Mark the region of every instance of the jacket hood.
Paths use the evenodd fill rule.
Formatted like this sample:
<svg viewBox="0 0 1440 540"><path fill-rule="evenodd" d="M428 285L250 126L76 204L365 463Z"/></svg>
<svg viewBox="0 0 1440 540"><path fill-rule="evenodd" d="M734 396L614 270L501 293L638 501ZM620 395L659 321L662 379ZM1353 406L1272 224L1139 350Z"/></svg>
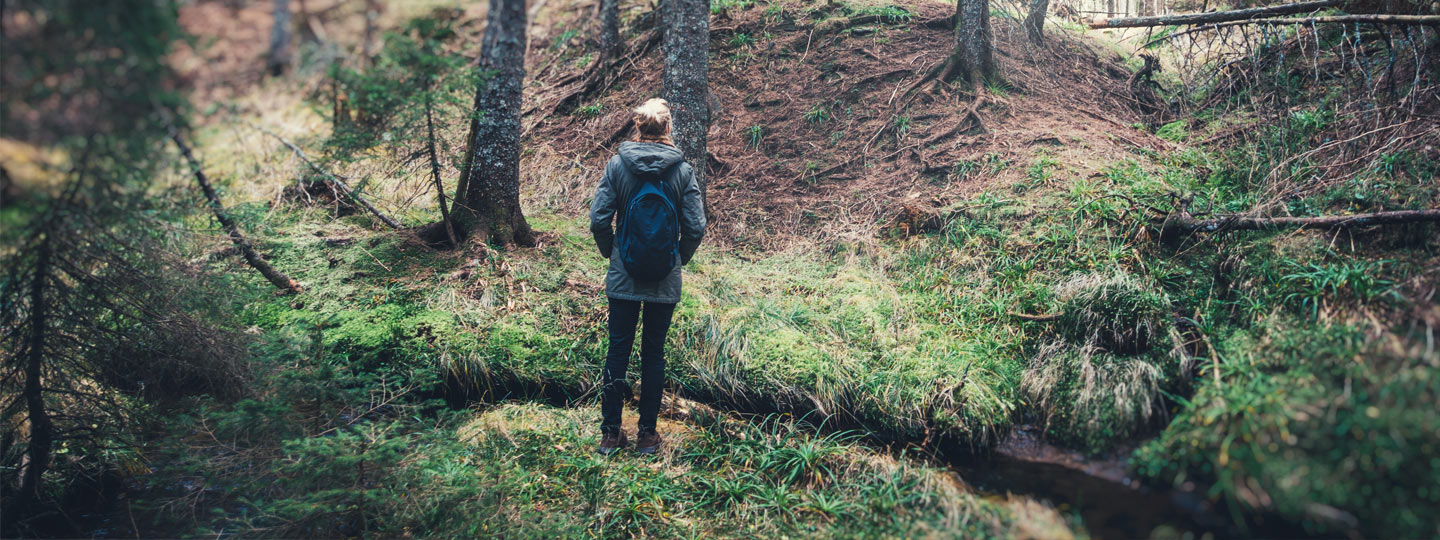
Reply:
<svg viewBox="0 0 1440 540"><path fill-rule="evenodd" d="M637 176L651 176L660 174L673 165L684 160L680 150L672 146L660 143L638 142L623 142L618 151L626 168L633 174Z"/></svg>

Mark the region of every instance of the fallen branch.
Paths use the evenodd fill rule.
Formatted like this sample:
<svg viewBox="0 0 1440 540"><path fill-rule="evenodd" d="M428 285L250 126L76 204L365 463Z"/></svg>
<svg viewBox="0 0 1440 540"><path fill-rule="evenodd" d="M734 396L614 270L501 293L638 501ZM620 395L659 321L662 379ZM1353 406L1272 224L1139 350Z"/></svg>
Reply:
<svg viewBox="0 0 1440 540"><path fill-rule="evenodd" d="M193 155L190 149L183 141L178 133L172 133L171 137L185 159L190 166L198 184L201 188L215 216L227 233L235 247L239 250L250 266L258 271L268 280L278 288L284 291L298 293L303 289L298 282L276 269L261 257L225 210L215 191L208 181L199 162Z"/></svg>
<svg viewBox="0 0 1440 540"><path fill-rule="evenodd" d="M260 126L251 124L252 127L274 138L289 148L294 153L308 166L313 170L329 179L348 199L364 208L392 229L400 229L401 225L396 221L371 204L343 182L343 177L326 170L315 163L296 145L273 132Z"/></svg>
<svg viewBox="0 0 1440 540"><path fill-rule="evenodd" d="M1007 312L1008 315L1022 320L1029 321L1043 322L1056 320L1061 317L1061 313L1052 313L1036 315L1018 312Z"/></svg>
<svg viewBox="0 0 1440 540"><path fill-rule="evenodd" d="M1191 13L1157 16L1102 19L1092 21L1087 25L1092 29L1165 26L1178 25L1193 25L1262 18L1280 15L1309 12L1325 8L1338 6L1342 3L1338 0L1319 0L1306 2L1227 11L1200 13Z"/></svg>
<svg viewBox="0 0 1440 540"><path fill-rule="evenodd" d="M1440 26L1440 16L1363 14L1298 18L1268 18L1244 20L1201 25L1179 32L1175 32L1154 38L1143 45L1145 47L1190 34L1238 25L1263 25L1267 26L1290 25L1309 25L1329 23L1361 23L1411 25Z"/></svg>
<svg viewBox="0 0 1440 540"><path fill-rule="evenodd" d="M1203 220L1196 219L1185 213L1159 218L1163 237L1177 233L1198 232L1222 232L1234 230L1263 230L1283 228L1325 229L1342 227L1440 222L1440 209L1391 211L1338 216L1303 217L1280 217L1266 218L1235 215Z"/></svg>

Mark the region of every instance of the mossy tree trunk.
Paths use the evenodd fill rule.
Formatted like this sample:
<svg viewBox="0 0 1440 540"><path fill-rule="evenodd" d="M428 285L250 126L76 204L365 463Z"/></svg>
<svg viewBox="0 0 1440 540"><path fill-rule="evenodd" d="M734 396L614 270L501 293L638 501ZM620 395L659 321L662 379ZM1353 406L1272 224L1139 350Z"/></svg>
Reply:
<svg viewBox="0 0 1440 540"><path fill-rule="evenodd" d="M522 88L526 39L525 0L491 0L479 63L482 70L492 73L477 90L473 111L479 118L473 118L464 174L459 183L456 198L463 206L454 216L459 224L479 241L501 244L533 245L535 241L533 232L524 217L519 203L519 174Z"/></svg>
<svg viewBox="0 0 1440 540"><path fill-rule="evenodd" d="M993 38L989 18L989 0L957 0L957 11L955 32L956 40L954 49L942 76L944 80L951 80L960 77L978 86L983 79L993 76L995 72L993 45Z"/></svg>
<svg viewBox="0 0 1440 540"><path fill-rule="evenodd" d="M706 192L707 136L710 119L708 98L709 0L664 0L660 7L662 12L664 67L663 79L664 95L672 110L672 124L673 138L687 161L692 167L703 196Z"/></svg>
<svg viewBox="0 0 1440 540"><path fill-rule="evenodd" d="M617 54L620 41L619 34L619 19L618 0L601 0L599 5L601 28L599 39L601 59L608 59Z"/></svg>

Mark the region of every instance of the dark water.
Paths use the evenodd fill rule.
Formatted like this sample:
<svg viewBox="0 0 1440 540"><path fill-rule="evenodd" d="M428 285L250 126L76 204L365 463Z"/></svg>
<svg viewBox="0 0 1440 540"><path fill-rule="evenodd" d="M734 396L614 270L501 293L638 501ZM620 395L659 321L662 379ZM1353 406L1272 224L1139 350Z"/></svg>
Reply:
<svg viewBox="0 0 1440 540"><path fill-rule="evenodd" d="M1063 465L1028 461L998 455L987 460L955 467L964 480L983 492L1020 494L1047 501L1061 509L1062 513L1078 513L1085 527L1094 538L1105 539L1149 538L1155 533L1192 533L1194 538L1203 538L1207 533L1219 538L1236 536L1229 528L1227 521L1212 512L1204 499L1189 493L1177 491L1165 492L1120 483Z"/></svg>
<svg viewBox="0 0 1440 540"><path fill-rule="evenodd" d="M1155 536L1203 538L1207 537L1224 538L1247 535L1234 529L1229 520L1217 514L1203 497L1192 492L1147 488L1128 476L1127 466L1119 459L1089 459L1077 453L1057 448L1041 441L1035 429L1021 426L990 456L956 464L952 467L963 480L983 492L998 494L1011 493L1048 501L1066 514L1078 514L1091 536L1101 539L1131 539Z"/></svg>
<svg viewBox="0 0 1440 540"><path fill-rule="evenodd" d="M1017 494L1049 502L1066 515L1079 515L1085 529L1096 539L1185 538L1200 540L1207 538L1316 538L1315 534L1273 515L1232 515L1212 505L1204 496L1204 488L1160 489L1144 485L1131 476L1122 451L1111 457L1098 459L1045 443L1038 430L1031 426L1019 426L988 456L952 463L952 468L962 480L986 494Z"/></svg>

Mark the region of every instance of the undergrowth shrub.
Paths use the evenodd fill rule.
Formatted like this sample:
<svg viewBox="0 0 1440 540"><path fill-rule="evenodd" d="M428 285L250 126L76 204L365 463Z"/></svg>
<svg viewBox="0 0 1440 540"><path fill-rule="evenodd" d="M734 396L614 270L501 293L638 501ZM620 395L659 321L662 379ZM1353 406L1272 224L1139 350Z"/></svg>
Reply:
<svg viewBox="0 0 1440 540"><path fill-rule="evenodd" d="M1124 272L1104 274L1080 274L1057 287L1055 293L1062 303L1055 324L1062 340L1046 342L1032 357L1020 384L1025 396L1039 414L1050 438L1097 453L1143 432L1163 410L1162 392L1184 373L1176 331L1170 322L1169 303L1164 291Z"/></svg>
<svg viewBox="0 0 1440 540"><path fill-rule="evenodd" d="M1128 274L1115 273L1110 275L1086 274L1073 278L1059 287L1057 293L1063 300L1057 325L1061 333L1073 344L1080 346L1092 346L1117 354L1133 354L1148 350L1157 339L1165 337L1171 327L1169 305L1163 293L1156 288L1143 286L1138 279Z"/></svg>
<svg viewBox="0 0 1440 540"><path fill-rule="evenodd" d="M1217 336L1223 384L1203 386L1160 436L1142 446L1133 457L1139 474L1174 486L1189 482L1212 485L1212 492L1233 509L1281 513L1321 536L1336 536L1359 529L1379 537L1416 538L1437 534L1434 510L1440 503L1440 463L1434 454L1440 447L1440 417L1434 414L1434 404L1440 401L1440 379L1435 373L1440 357L1418 345L1388 351L1387 342L1367 339L1361 328L1342 324L1316 325L1281 311L1264 318L1252 328Z"/></svg>
<svg viewBox="0 0 1440 540"><path fill-rule="evenodd" d="M1047 436L1064 443L1076 445L1092 452L1101 452L1119 441L1128 440L1139 434L1164 411L1161 390L1169 372L1174 371L1174 360L1164 355L1143 355L1117 356L1092 347L1052 343L1043 347L1034 358L1022 381L1021 387L1027 399L1042 412Z"/></svg>

